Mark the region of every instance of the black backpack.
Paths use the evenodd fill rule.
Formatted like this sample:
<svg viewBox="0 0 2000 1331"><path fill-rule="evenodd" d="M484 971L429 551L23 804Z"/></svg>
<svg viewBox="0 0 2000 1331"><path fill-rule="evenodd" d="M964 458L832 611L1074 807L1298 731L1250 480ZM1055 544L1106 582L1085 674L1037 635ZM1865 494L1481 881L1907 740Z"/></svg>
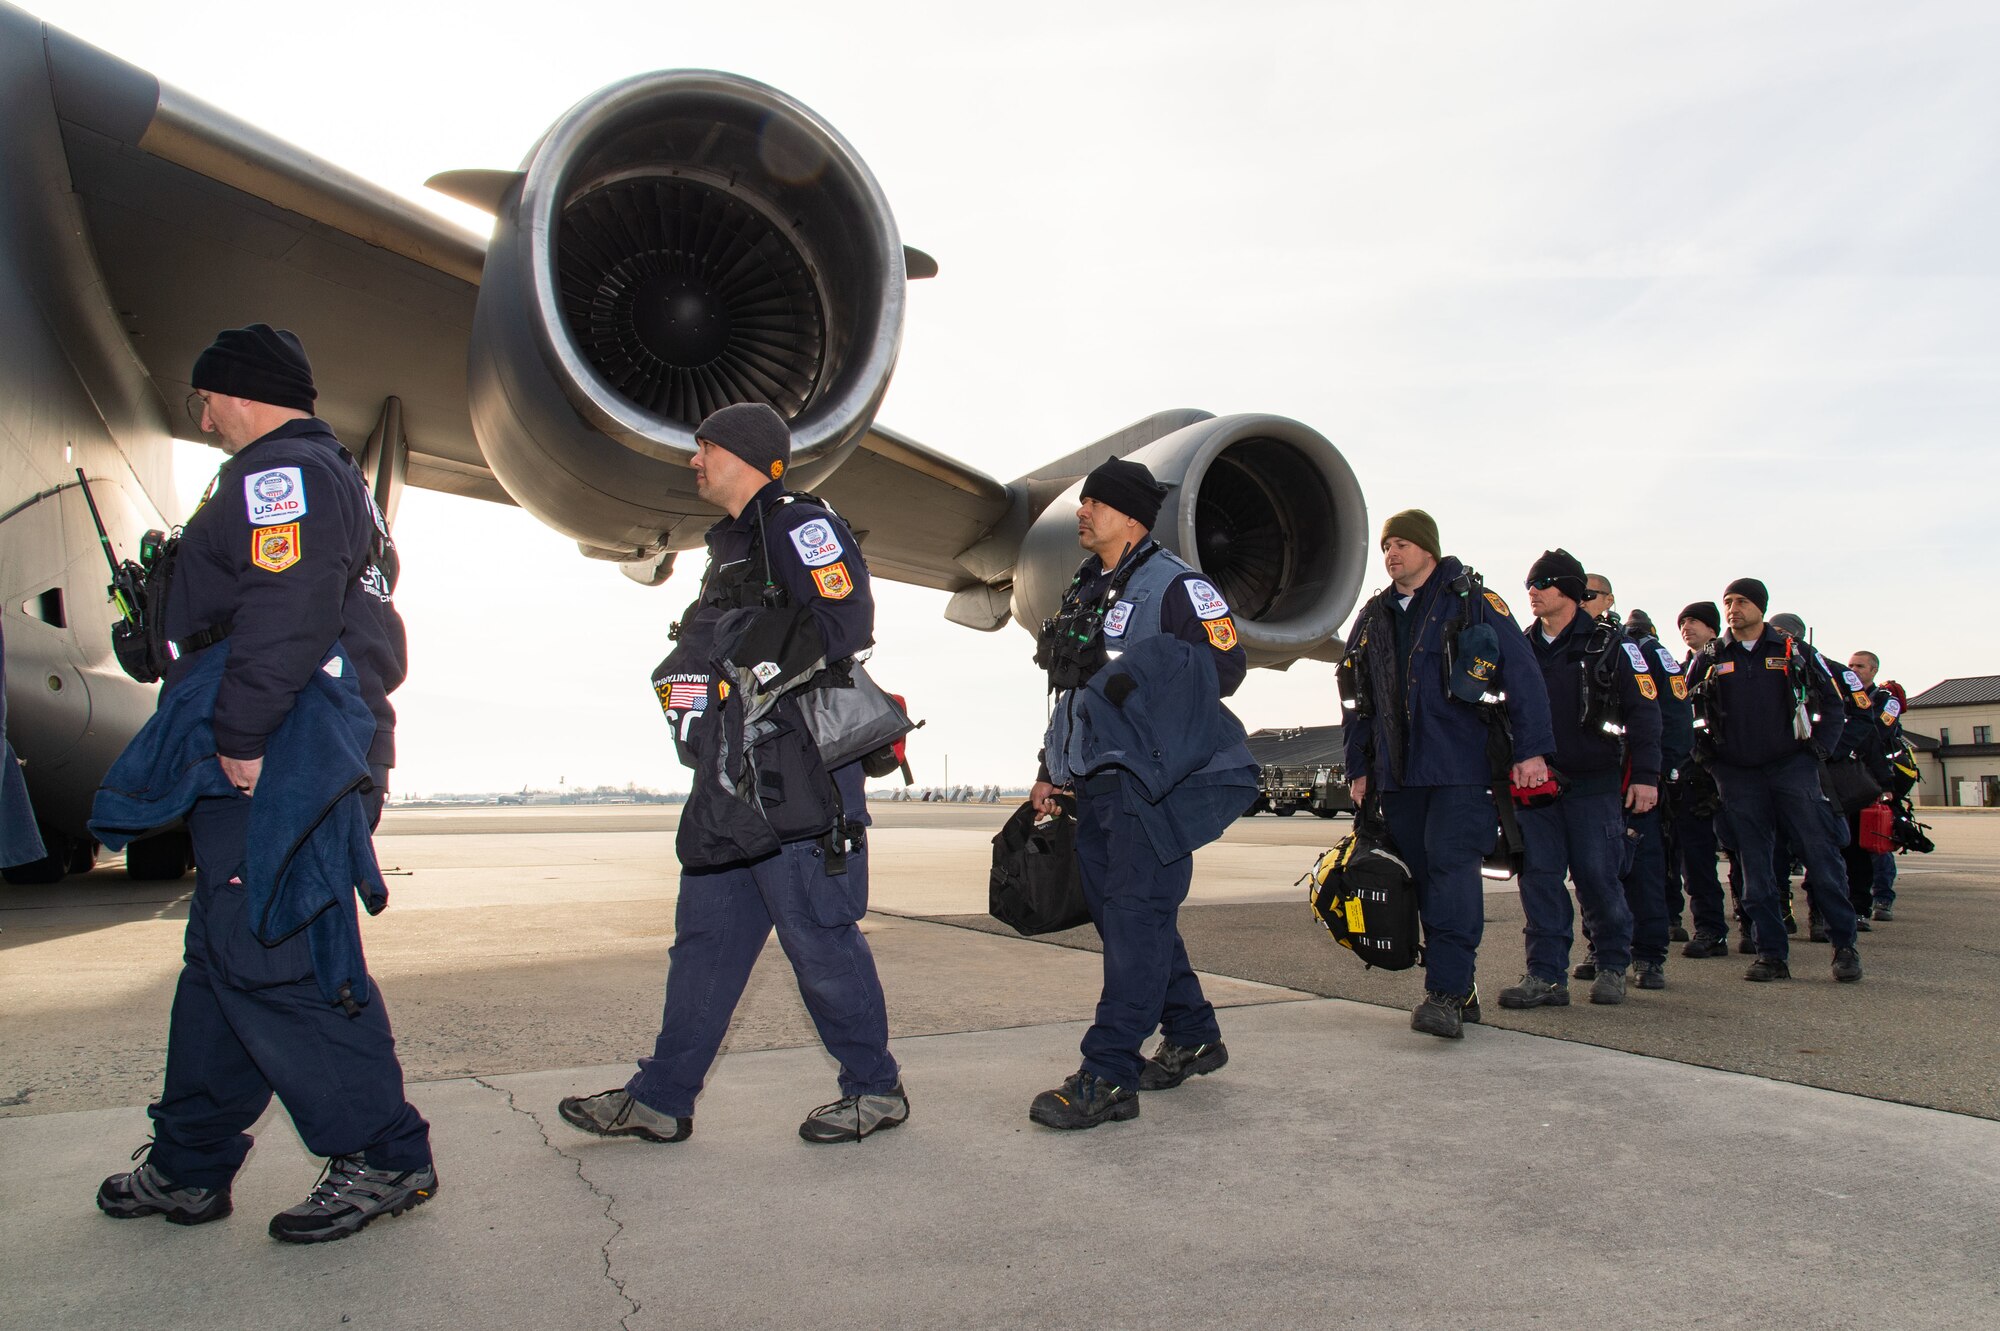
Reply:
<svg viewBox="0 0 2000 1331"><path fill-rule="evenodd" d="M1351 950L1369 966L1398 971L1410 968L1422 959L1420 908L1416 886L1407 864L1392 851L1383 823L1365 807L1357 811L1355 831L1322 856L1301 882L1310 881L1309 898L1315 915L1340 945Z"/></svg>
<svg viewBox="0 0 2000 1331"><path fill-rule="evenodd" d="M1032 804L1024 801L995 836L989 887L989 915L1028 937L1077 927L1090 921L1075 849L1074 807L1065 796L1057 796L1065 807L1061 815L1041 823Z"/></svg>

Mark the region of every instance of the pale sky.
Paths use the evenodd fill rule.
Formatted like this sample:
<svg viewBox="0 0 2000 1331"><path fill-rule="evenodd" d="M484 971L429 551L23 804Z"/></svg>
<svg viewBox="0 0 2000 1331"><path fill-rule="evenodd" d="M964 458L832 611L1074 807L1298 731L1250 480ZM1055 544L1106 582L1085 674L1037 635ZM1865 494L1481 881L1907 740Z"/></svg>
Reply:
<svg viewBox="0 0 2000 1331"><path fill-rule="evenodd" d="M907 241L937 256L943 275L912 286L900 367L880 419L1005 480L1167 406L1281 413L1309 422L1341 448L1360 476L1372 520L1417 505L1519 611L1526 568L1545 547L1564 545L1662 623L1739 575L1761 576L1831 654L1869 647L1912 693L1948 676L2000 672L1990 584L2000 473L1992 438L1999 415L2000 9L1988 3L1384 3L939 6L655 3L269 5L226 0L43 0L35 12L176 85L387 187L448 210L421 182L445 168L514 166L556 115L601 85L650 67L719 67L783 87L836 125L876 171ZM665 589L640 589L517 511L413 490L397 521L414 673L401 693L399 793L606 782L685 787L646 679L700 571L692 554ZM942 594L880 583L875 674L930 721L912 745L920 781L1030 780L1044 706L1027 633L979 634L942 621ZM1252 674L1236 707L1251 728L1337 720L1330 665ZM184 487L198 492L220 455L182 446Z"/></svg>

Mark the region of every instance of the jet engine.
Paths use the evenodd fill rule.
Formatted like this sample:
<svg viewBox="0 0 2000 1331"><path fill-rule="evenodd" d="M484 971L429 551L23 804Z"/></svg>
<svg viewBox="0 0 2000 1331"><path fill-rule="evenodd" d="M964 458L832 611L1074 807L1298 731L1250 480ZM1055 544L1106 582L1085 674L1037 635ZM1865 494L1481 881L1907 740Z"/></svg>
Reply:
<svg viewBox="0 0 2000 1331"><path fill-rule="evenodd" d="M1319 433L1293 419L1248 413L1197 420L1125 455L1146 465L1159 481L1174 486L1152 533L1157 539L1202 572L1227 599L1251 666L1284 667L1303 656L1336 661L1343 649L1341 635L1364 578L1369 546L1366 509L1359 484L1340 452ZM1013 573L1013 615L1032 632L1055 611L1083 554L1077 544L1076 514L1082 477L1040 512L1024 539ZM1103 458L1074 455L1084 469Z"/></svg>
<svg viewBox="0 0 2000 1331"><path fill-rule="evenodd" d="M488 177L497 224L485 262L469 351L471 419L485 461L516 502L596 555L625 560L695 544L714 513L693 499L693 427L710 411L733 402L766 401L790 421L794 439L792 485L810 486L851 453L883 397L896 359L904 314L906 256L885 197L862 159L830 125L780 91L740 77L708 71L667 71L616 83L576 105L542 137L518 173L461 173Z"/></svg>

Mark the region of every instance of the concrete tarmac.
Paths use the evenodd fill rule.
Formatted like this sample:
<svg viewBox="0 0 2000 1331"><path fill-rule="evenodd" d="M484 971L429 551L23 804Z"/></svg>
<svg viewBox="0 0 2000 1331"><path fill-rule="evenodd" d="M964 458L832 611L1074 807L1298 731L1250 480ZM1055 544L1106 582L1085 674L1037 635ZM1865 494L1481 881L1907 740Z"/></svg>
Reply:
<svg viewBox="0 0 2000 1331"><path fill-rule="evenodd" d="M304 1195L317 1170L275 1106L235 1190L236 1216L199 1229L101 1217L89 1197L146 1133L143 1103L155 1092L187 884L132 885L110 867L60 889L9 889L0 906L0 1326L393 1327L1140 1326L1536 1327L1617 1319L1661 1326L1990 1327L2000 1323L2000 1122L1817 1088L1790 1063L1757 1077L1697 1066L1760 1020L1762 989L1704 978L1614 1011L1596 1032L1476 1029L1460 1044L1413 1036L1404 1009L1323 998L1326 974L1380 978L1310 931L1292 881L1345 824L1249 819L1202 855L1188 931L1234 1056L1225 1071L1146 1098L1141 1119L1072 1136L1030 1126L1026 1100L1070 1071L1098 983L1090 952L943 924L983 907L986 843L1004 808L876 805L871 929L915 1112L909 1125L854 1147L812 1148L794 1135L801 1114L837 1093L780 957L766 953L685 1144L657 1146L584 1137L555 1118L555 1099L620 1083L655 1028L673 896L670 811L639 809L392 812L378 845L394 876L392 910L365 925L372 963L393 1004L414 1100L433 1122L443 1186L435 1202L342 1243L293 1250L264 1237L265 1218ZM1854 988L1801 978L1781 994L1798 1017L1841 1002L1830 1035L1863 1045L1879 1027L1958 1037L1952 1086L1977 1088L2000 1059L1962 985L1897 992L1911 973L1955 968L1965 920L1992 905L2000 820L1938 817L1932 863L1907 857L1898 920L1864 942L1870 978ZM1702 1008L1666 1060L1606 1046L1603 1029L1667 1024L1673 1003ZM1516 961L1519 937L1489 925L1487 982Z"/></svg>

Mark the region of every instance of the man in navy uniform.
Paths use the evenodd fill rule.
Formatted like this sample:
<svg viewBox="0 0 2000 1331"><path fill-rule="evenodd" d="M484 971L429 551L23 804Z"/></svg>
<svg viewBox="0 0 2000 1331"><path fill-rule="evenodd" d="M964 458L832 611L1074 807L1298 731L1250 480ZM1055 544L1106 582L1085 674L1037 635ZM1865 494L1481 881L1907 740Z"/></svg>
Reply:
<svg viewBox="0 0 2000 1331"><path fill-rule="evenodd" d="M1832 944L1835 980L1852 983L1862 978L1855 917L1833 828L1837 825L1820 787L1820 767L1847 725L1841 691L1808 647L1764 622L1770 596L1761 580L1742 578L1729 584L1721 605L1729 630L1716 642L1713 656L1699 662L1690 680L1706 722L1707 756L1727 810L1745 883L1744 903L1758 955L1744 977L1754 983L1789 979L1789 941L1780 909L1773 858L1780 831L1800 851L1808 868L1806 887Z"/></svg>
<svg viewBox="0 0 2000 1331"><path fill-rule="evenodd" d="M1685 958L1700 959L1728 955L1727 912L1717 861L1719 846L1717 823L1722 814L1713 777L1704 766L1692 760L1692 731L1689 758L1682 762L1680 778L1670 786L1669 799L1673 847L1694 927L1693 934L1681 951ZM1677 628L1688 649L1679 670L1685 692L1697 661L1710 654L1721 627L1721 610L1714 602L1693 602L1679 612Z"/></svg>
<svg viewBox="0 0 2000 1331"><path fill-rule="evenodd" d="M775 410L761 403L722 407L697 426L693 467L699 496L727 514L706 533L710 558L700 597L675 628L676 646L654 681L685 761L698 769L676 838L682 869L661 1026L653 1052L623 1087L559 1102L560 1116L582 1131L655 1143L681 1142L691 1135L694 1106L758 956L775 928L822 1043L839 1064L839 1099L810 1111L798 1131L809 1144L855 1141L906 1122L910 1108L888 1040L885 998L868 943L858 928L868 897L864 772L858 759L826 772L796 710L801 689L820 686L824 666L848 660L872 643L873 605L869 573L855 537L839 517L808 495L788 494L781 480L790 462L790 430ZM754 805L723 784L743 773L721 754L745 740L745 719L754 704L777 728L758 749Z"/></svg>
<svg viewBox="0 0 2000 1331"><path fill-rule="evenodd" d="M1150 535L1168 490L1140 463L1113 458L1093 470L1083 483L1077 516L1079 545L1088 553L1038 644L1037 663L1047 671L1055 703L1030 801L1045 817L1059 814L1058 791L1068 787L1076 797L1076 847L1085 899L1103 943L1104 983L1094 1022L1083 1037L1079 1070L1031 1102L1030 1120L1050 1128L1076 1130L1139 1116L1138 1091L1166 1090L1221 1068L1229 1059L1215 1015L1190 964L1176 921L1192 881L1192 853L1248 808L1255 794L1255 768L1238 723L1220 702L1243 681L1248 663L1228 603L1208 580ZM1165 790L1149 789L1145 772L1104 762L1092 746L1095 737L1127 732L1153 735L1149 751L1174 765ZM1195 667L1179 674L1188 692L1172 695L1139 663L1177 660ZM1157 1028L1162 1038L1149 1057L1141 1049Z"/></svg>
<svg viewBox="0 0 2000 1331"><path fill-rule="evenodd" d="M195 362L189 410L230 456L182 532L172 558L164 628L178 655L164 675L163 707L208 648L227 639L229 647L212 719L218 765L242 798L202 798L187 816L198 874L173 1006L163 1095L149 1110L155 1126L149 1157L135 1171L105 1179L97 1204L117 1219L158 1214L177 1224L197 1224L230 1214L230 1184L253 1143L248 1131L276 1093L311 1152L328 1157L326 1173L306 1200L271 1219L271 1236L291 1243L337 1239L426 1201L438 1188L425 1121L408 1101L380 986L352 1011L325 1001L305 930L270 948L254 937L247 911L246 840L271 738L337 640L361 678L362 694L375 715L369 821L379 816L394 755L394 712L387 699L406 674L405 629L390 599L397 569L386 523L352 460L325 422L310 414L317 396L307 355L293 333L256 324L222 332Z"/></svg>
<svg viewBox="0 0 2000 1331"><path fill-rule="evenodd" d="M1546 755L1554 750L1547 700L1534 660L1505 602L1455 557L1442 556L1437 523L1428 513L1412 508L1388 518L1378 540L1391 585L1365 603L1349 636L1345 673L1355 685L1350 697L1343 684L1344 737L1350 792L1357 807L1372 796L1378 799L1393 843L1417 884L1424 933L1425 997L1412 1012L1411 1029L1443 1038L1462 1039L1464 1021L1479 1019L1475 961L1485 922L1481 862L1498 841L1495 784L1534 788L1548 782ZM1498 661L1491 686L1503 700L1499 708L1465 699L1453 687L1455 645L1466 633L1490 632Z"/></svg>
<svg viewBox="0 0 2000 1331"><path fill-rule="evenodd" d="M1526 631L1544 680L1555 738L1553 760L1561 790L1553 800L1519 813L1527 859L1519 880L1525 923L1527 971L1519 982L1500 993L1501 1006L1522 1009L1569 1004L1567 976L1574 915L1564 877L1573 878L1596 954L1591 1003L1622 1004L1626 995L1626 968L1631 959L1633 922L1621 881L1626 846L1640 838L1626 827L1625 815L1646 816L1657 804L1660 720L1653 680L1640 649L1615 624L1598 621L1580 610L1586 590L1584 566L1565 550L1547 551L1531 568L1526 583L1536 623Z"/></svg>

